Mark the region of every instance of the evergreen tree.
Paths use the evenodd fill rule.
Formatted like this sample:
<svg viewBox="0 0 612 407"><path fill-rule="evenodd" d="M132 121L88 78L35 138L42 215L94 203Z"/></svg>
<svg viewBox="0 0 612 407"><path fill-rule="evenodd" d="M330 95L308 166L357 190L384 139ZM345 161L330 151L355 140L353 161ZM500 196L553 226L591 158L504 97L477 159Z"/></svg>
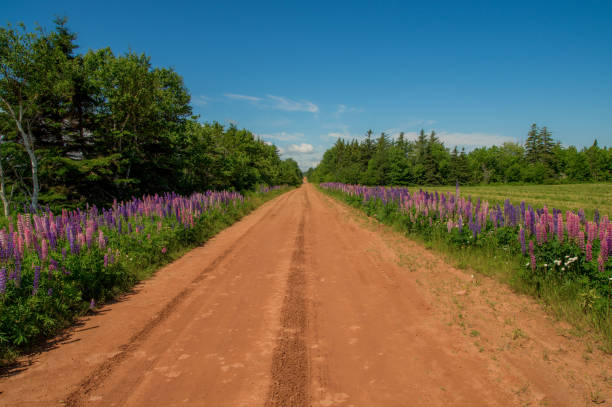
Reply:
<svg viewBox="0 0 612 407"><path fill-rule="evenodd" d="M459 176L458 172L459 162L459 155L458 151L457 146L455 146L452 151L450 160L449 173L449 181L452 183L453 180L458 182Z"/></svg>
<svg viewBox="0 0 612 407"><path fill-rule="evenodd" d="M540 132L539 132L536 124L534 123L531 127L528 133L528 136L525 143L526 158L529 162L534 163L538 162L540 157Z"/></svg>
<svg viewBox="0 0 612 407"><path fill-rule="evenodd" d="M457 163L456 171L457 181L462 185L468 184L470 180L470 172L468 158L465 152L465 148L462 148L461 152L458 158Z"/></svg>

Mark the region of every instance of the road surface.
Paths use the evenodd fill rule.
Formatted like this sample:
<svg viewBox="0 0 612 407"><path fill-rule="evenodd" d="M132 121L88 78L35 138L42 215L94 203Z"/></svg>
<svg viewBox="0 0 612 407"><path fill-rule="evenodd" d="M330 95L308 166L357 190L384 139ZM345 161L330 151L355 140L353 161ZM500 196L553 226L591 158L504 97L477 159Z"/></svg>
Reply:
<svg viewBox="0 0 612 407"><path fill-rule="evenodd" d="M612 382L611 359L581 338L568 334L572 328L549 317L535 301L513 293L495 281L455 269L424 247L366 219L306 184L271 201L206 243L164 268L119 301L86 318L40 353L27 357L0 378L0 405L191 406L499 406L520 405L581 406L605 400Z"/></svg>

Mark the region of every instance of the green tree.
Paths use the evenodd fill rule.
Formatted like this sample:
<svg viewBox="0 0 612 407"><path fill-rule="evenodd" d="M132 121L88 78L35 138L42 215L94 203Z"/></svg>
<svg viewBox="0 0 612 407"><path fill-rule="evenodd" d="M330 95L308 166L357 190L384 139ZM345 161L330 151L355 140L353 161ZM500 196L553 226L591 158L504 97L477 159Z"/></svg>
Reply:
<svg viewBox="0 0 612 407"><path fill-rule="evenodd" d="M37 145L46 134L53 134L61 124L52 119L64 114L64 106L69 105L72 92L72 84L70 80L70 62L68 57L72 50L70 36L64 26L65 20L56 20L56 30L47 34L38 26L34 32L27 32L25 25L21 24L15 28L11 26L0 28L0 113L0 120L11 123L14 130L6 135L20 142L27 154L31 171L31 187L28 191L31 206L37 209L40 191L39 172L39 153Z"/></svg>

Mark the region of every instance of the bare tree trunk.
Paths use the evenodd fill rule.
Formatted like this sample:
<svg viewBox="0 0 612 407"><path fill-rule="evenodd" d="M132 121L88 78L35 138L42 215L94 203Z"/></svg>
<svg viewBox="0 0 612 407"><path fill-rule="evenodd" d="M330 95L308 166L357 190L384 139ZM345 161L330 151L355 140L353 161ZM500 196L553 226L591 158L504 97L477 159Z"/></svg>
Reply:
<svg viewBox="0 0 612 407"><path fill-rule="evenodd" d="M33 209L38 209L38 200L40 189L38 177L38 165L37 158L34 152L33 147L33 138L30 132L27 134L22 132L22 136L26 150L30 159L31 166L32 172L32 193L31 204Z"/></svg>
<svg viewBox="0 0 612 407"><path fill-rule="evenodd" d="M40 189L38 177L38 165L37 158L34 152L34 139L31 133L31 129L28 127L27 133L24 129L23 124L23 108L21 102L19 104L19 110L17 116L10 104L4 99L0 97L0 99L7 107L16 124L18 131L22 138L23 144L29 157L32 171L32 184L31 205L33 209L38 209L38 200Z"/></svg>
<svg viewBox="0 0 612 407"><path fill-rule="evenodd" d="M5 182L5 175L3 169L1 151L0 153L0 198L3 204L5 217L9 217L9 208L10 202L6 195ZM0 148L3 141L4 136L0 136Z"/></svg>

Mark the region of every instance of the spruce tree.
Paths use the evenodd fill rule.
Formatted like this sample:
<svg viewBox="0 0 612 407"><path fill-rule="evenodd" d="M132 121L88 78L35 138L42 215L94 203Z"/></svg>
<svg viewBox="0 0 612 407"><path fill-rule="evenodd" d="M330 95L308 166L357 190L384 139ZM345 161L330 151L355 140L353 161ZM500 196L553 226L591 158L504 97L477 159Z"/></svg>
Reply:
<svg viewBox="0 0 612 407"><path fill-rule="evenodd" d="M548 131L546 125L540 129L539 133L538 142L540 143L538 147L539 153L539 159L547 165L552 167L553 155L554 141L553 141L551 133Z"/></svg>
<svg viewBox="0 0 612 407"><path fill-rule="evenodd" d="M457 177L458 182L462 185L467 184L470 180L470 171L467 156L465 152L465 148L462 149L457 161L457 165L456 169Z"/></svg>
<svg viewBox="0 0 612 407"><path fill-rule="evenodd" d="M526 158L528 162L534 163L538 161L539 157L540 135L537 126L534 122L531 127L525 144Z"/></svg>
<svg viewBox="0 0 612 407"><path fill-rule="evenodd" d="M459 162L459 158L457 146L455 146L452 151L450 160L449 177L449 181L454 181L454 182L458 181L458 170L457 172Z"/></svg>

